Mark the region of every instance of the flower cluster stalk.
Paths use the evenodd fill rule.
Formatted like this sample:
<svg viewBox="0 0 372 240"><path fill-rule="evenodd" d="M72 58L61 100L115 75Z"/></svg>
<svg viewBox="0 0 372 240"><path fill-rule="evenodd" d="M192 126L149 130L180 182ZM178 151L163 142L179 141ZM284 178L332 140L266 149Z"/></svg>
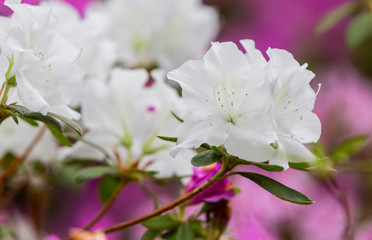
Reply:
<svg viewBox="0 0 372 240"><path fill-rule="evenodd" d="M140 223L144 221L152 218L162 214L172 209L189 200L205 190L213 184L219 180L231 169L228 167L225 159L221 158L222 162L222 166L219 172L218 172L208 181L199 187L190 192L186 194L174 201L150 213L134 219L124 222L115 225L110 227L97 230L106 233L106 234L122 230L129 227Z"/></svg>

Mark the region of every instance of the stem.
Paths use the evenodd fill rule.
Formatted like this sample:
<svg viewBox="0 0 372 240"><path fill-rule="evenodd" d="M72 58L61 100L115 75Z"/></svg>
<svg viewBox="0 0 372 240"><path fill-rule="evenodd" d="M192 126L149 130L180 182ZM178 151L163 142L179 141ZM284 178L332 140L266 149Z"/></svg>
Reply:
<svg viewBox="0 0 372 240"><path fill-rule="evenodd" d="M5 103L5 102L7 98L8 93L11 87L11 86L8 82L8 80L5 84L5 87L3 95L1 100L0 103L1 104Z"/></svg>
<svg viewBox="0 0 372 240"><path fill-rule="evenodd" d="M127 181L123 178L120 182L115 190L108 200L93 220L85 226L83 228L84 230L88 230L92 227L104 216L118 196L127 183Z"/></svg>
<svg viewBox="0 0 372 240"><path fill-rule="evenodd" d="M335 192L338 196L340 202L344 209L346 216L346 225L344 233L345 240L353 240L354 238L354 229L351 211L350 206L347 195L339 186L335 180L336 179L331 179L330 182L331 186L334 188Z"/></svg>
<svg viewBox="0 0 372 240"><path fill-rule="evenodd" d="M151 213L142 216L125 222L120 223L116 225L106 228L98 230L96 231L100 231L105 233L106 234L118 231L129 227L137 224L166 212L174 208L190 199L194 197L209 187L214 183L220 179L228 170L225 162L224 160L226 159L222 159L222 166L218 173L217 173L208 181L202 185L197 188L172 202L165 206L156 210Z"/></svg>
<svg viewBox="0 0 372 240"><path fill-rule="evenodd" d="M2 191L8 178L12 176L16 171L18 168L29 155L35 146L39 141L42 137L46 129L46 125L43 125L40 129L39 131L24 151L21 155L16 157L13 163L4 171L0 177L0 195Z"/></svg>

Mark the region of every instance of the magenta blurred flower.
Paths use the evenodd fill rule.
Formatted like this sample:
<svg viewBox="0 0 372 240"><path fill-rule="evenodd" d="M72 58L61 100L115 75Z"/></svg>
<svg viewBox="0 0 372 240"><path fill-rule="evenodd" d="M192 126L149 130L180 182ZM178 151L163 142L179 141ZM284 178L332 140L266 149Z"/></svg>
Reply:
<svg viewBox="0 0 372 240"><path fill-rule="evenodd" d="M86 9L89 5L89 4L93 2L95 0L61 0L71 5L76 8L79 13L83 18Z"/></svg>
<svg viewBox="0 0 372 240"><path fill-rule="evenodd" d="M314 239L320 240L343 239L343 234L346 224L346 216L343 208L338 198L334 196L326 186L320 181L303 172L290 169L285 172L272 173L268 173L264 171L257 171L260 173L268 176L286 185L299 191L312 198L315 202L315 204L305 206L286 202L268 193L254 183L242 178L234 178L234 183L242 190L240 194L231 200L232 208L232 215L229 226L232 231L232 235L238 239L251 240L268 240L291 239L311 240ZM355 191L355 180L349 176L337 180L347 193L351 203L352 215L354 215L355 205L353 191ZM251 167L243 167L238 171L252 171Z"/></svg>
<svg viewBox="0 0 372 240"><path fill-rule="evenodd" d="M335 68L327 72L318 78L323 87L319 93L317 102L314 111L316 112L324 126L322 137L322 141L331 146L346 138L356 135L367 134L372 134L372 113L371 109L372 101L372 85L364 78L358 74L356 70L349 66L339 68Z"/></svg>
<svg viewBox="0 0 372 240"><path fill-rule="evenodd" d="M203 192L199 194L191 200L191 204L197 204L203 202L217 202L224 199L226 200L230 199L235 195L235 191L230 181L229 177L215 183ZM205 167L197 168L193 168L193 175L191 179L187 185L185 189L185 193L190 192L200 186L206 182L218 172L221 168L221 164L217 163Z"/></svg>
<svg viewBox="0 0 372 240"><path fill-rule="evenodd" d="M43 240L60 240L60 238L58 236L54 235L50 235L48 236Z"/></svg>
<svg viewBox="0 0 372 240"><path fill-rule="evenodd" d="M8 16L12 14L12 10L8 7L4 5L4 1L6 0L0 0L0 16ZM40 3L42 1L40 0L24 0L20 1L23 3L27 3L32 5L36 5Z"/></svg>

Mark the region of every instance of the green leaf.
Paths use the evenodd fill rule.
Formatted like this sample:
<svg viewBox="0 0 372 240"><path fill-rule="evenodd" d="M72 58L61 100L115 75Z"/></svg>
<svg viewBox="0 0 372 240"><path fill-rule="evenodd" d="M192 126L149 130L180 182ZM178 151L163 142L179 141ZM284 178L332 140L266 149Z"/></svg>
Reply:
<svg viewBox="0 0 372 240"><path fill-rule="evenodd" d="M349 26L347 34L347 41L351 49L357 49L368 37L372 36L372 14L369 12L366 12L359 14L352 22Z"/></svg>
<svg viewBox="0 0 372 240"><path fill-rule="evenodd" d="M79 183L89 180L101 177L107 175L118 175L121 173L118 170L111 167L105 166L95 166L93 167L85 168L77 172L75 180Z"/></svg>
<svg viewBox="0 0 372 240"><path fill-rule="evenodd" d="M22 116L28 113L30 113L30 111L26 108L22 106L14 105L6 105L2 104L2 106L8 109L14 110L15 111L21 115Z"/></svg>
<svg viewBox="0 0 372 240"><path fill-rule="evenodd" d="M226 152L219 148L215 146L212 146L210 147L213 152L220 156L224 156L227 155Z"/></svg>
<svg viewBox="0 0 372 240"><path fill-rule="evenodd" d="M176 237L176 240L194 240L194 234L192 229L189 223L187 222L183 222L178 229Z"/></svg>
<svg viewBox="0 0 372 240"><path fill-rule="evenodd" d="M178 226L178 222L174 220L171 216L167 215L161 215L163 216L158 216L143 222L142 221L142 225L149 229L157 231L170 230L175 228Z"/></svg>
<svg viewBox="0 0 372 240"><path fill-rule="evenodd" d="M19 122L17 116L14 112L10 111L7 111L11 116L16 124L20 123Z"/></svg>
<svg viewBox="0 0 372 240"><path fill-rule="evenodd" d="M272 179L262 175L256 173L246 172L237 172L234 174L238 174L244 177L249 179L257 184L266 190L279 198L283 200L288 201L293 203L306 205L314 203L312 200L303 194L278 182Z"/></svg>
<svg viewBox="0 0 372 240"><path fill-rule="evenodd" d="M49 116L45 116L40 113L35 112L32 112L28 113L23 116L24 118L28 118L34 120L40 121L45 123L45 124L55 128L56 129L60 132L62 132L62 128L59 122L53 118Z"/></svg>
<svg viewBox="0 0 372 240"><path fill-rule="evenodd" d="M198 220L196 220L191 222L190 221L190 226L195 236L195 237L199 239L199 238L204 239L203 237L205 237L206 233L206 229L202 226L202 222Z"/></svg>
<svg viewBox="0 0 372 240"><path fill-rule="evenodd" d="M295 169L299 170L308 171L312 170L314 167L311 163L307 162L289 162L289 167Z"/></svg>
<svg viewBox="0 0 372 240"><path fill-rule="evenodd" d="M331 154L331 159L332 159L337 162L341 162L345 160L350 158L352 155L356 153L363 148L366 144L368 137L369 136L358 136L353 138L352 138L345 141L341 143L341 144L334 148Z"/></svg>
<svg viewBox="0 0 372 240"><path fill-rule="evenodd" d="M21 118L22 120L26 122L32 126L39 126L39 124L35 121L34 120L22 117Z"/></svg>
<svg viewBox="0 0 372 240"><path fill-rule="evenodd" d="M154 240L160 233L161 232L157 231L149 229L150 230L147 230L141 238L141 240Z"/></svg>
<svg viewBox="0 0 372 240"><path fill-rule="evenodd" d="M83 135L83 132L79 125L74 121L70 119L64 117L54 113L49 112L48 115L52 117L56 118L60 120L70 127L77 133L81 136Z"/></svg>
<svg viewBox="0 0 372 240"><path fill-rule="evenodd" d="M71 144L67 138L63 135L61 131L57 129L52 126L48 125L46 125L47 127L55 138L63 145L66 146L71 147Z"/></svg>
<svg viewBox="0 0 372 240"><path fill-rule="evenodd" d="M211 150L207 150L196 155L192 158L191 162L194 167L201 167L205 166L210 165L218 161L221 157Z"/></svg>
<svg viewBox="0 0 372 240"><path fill-rule="evenodd" d="M352 14L356 9L356 3L354 2L347 2L343 4L342 4L334 9L323 18L318 25L315 30L316 34L321 35L325 34L329 31L343 19L348 16Z"/></svg>
<svg viewBox="0 0 372 240"><path fill-rule="evenodd" d="M177 115L172 111L171 112L171 113L179 122L183 123L185 121Z"/></svg>
<svg viewBox="0 0 372 240"><path fill-rule="evenodd" d="M277 165L271 165L267 163L259 163L245 160L241 159L240 158L238 162L239 164L248 165L253 165L258 167L267 171L275 172L279 172L284 170L285 169L281 166Z"/></svg>
<svg viewBox="0 0 372 240"><path fill-rule="evenodd" d="M157 136L158 138L164 140L164 141L177 142L177 138L175 137L169 137L161 136Z"/></svg>
<svg viewBox="0 0 372 240"><path fill-rule="evenodd" d="M116 189L120 182L120 178L113 176L111 176L107 175L109 176L104 176L100 181L98 188L98 191L100 199L102 202L106 202L112 195Z"/></svg>

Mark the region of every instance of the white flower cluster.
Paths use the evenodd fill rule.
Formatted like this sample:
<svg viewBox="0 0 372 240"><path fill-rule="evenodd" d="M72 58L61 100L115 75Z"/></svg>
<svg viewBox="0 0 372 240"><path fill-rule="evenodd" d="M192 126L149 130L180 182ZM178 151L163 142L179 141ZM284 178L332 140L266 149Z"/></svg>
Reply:
<svg viewBox="0 0 372 240"><path fill-rule="evenodd" d="M0 92L1 103L22 105L34 112L40 112L45 115L49 112L57 113L68 118L79 119L85 131L84 142L78 142L71 148L59 148L49 133L40 141L30 158L48 161L52 158L77 157L102 159L104 154L85 142L91 142L112 155L118 154L122 160L132 164L141 159L140 167L149 165L148 169L160 171L164 175L181 174L190 174L192 170L188 160L178 161L168 155L172 144L159 140L156 135L172 136L177 134L179 122L173 117L171 110L182 116L184 106L176 91L165 83L165 71L178 66L183 62L191 58L201 58L211 40L216 36L218 28L218 14L213 8L203 5L200 0L162 0L158 1L138 0L113 0L98 2L89 6L82 19L75 9L68 5L57 1L43 1L37 6L22 4L20 0L6 0L5 4L15 12L11 17L0 17L0 87L5 86ZM1 124L0 139L0 156L9 151L20 154L39 130L21 121L17 126L10 117ZM79 113L73 110L76 106L81 108ZM190 159L190 151L183 151ZM46 153L40 155L39 148ZM154 68L158 68L150 73L148 71Z"/></svg>
<svg viewBox="0 0 372 240"><path fill-rule="evenodd" d="M189 113L184 120L182 132L178 135L178 144L173 150L173 155L182 148L197 148L203 143L217 146L224 145L228 153L243 159L256 162L267 162L288 168L288 161L301 162L312 161L316 157L302 144L319 141L321 129L320 121L313 111L316 94L309 84L315 75L306 68L306 64L301 66L288 51L276 49L268 49L269 62L254 46L254 42L250 40L244 40L240 42L246 50L246 54L242 53L233 42L214 43L202 60L190 60L179 68L170 72L167 76L181 85L184 100L189 108Z"/></svg>

